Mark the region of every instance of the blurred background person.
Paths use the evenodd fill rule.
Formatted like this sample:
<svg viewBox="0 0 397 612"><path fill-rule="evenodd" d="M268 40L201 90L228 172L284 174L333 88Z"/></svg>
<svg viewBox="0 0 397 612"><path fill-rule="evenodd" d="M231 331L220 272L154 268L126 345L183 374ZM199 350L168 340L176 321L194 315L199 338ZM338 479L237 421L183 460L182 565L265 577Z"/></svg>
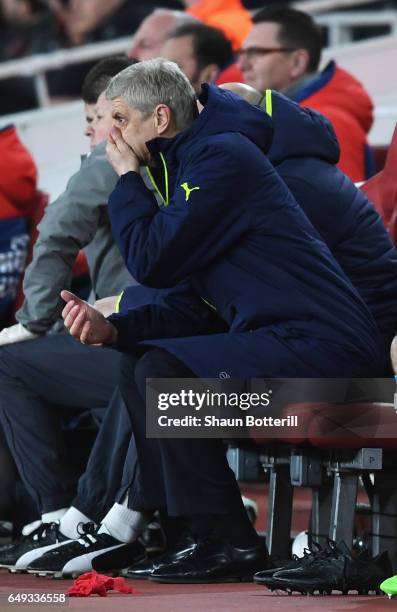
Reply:
<svg viewBox="0 0 397 612"><path fill-rule="evenodd" d="M220 29L225 33L226 37L230 39L235 50L239 49L250 30L252 25L251 17L249 12L245 7L242 0L182 0L187 12L208 25Z"/></svg>
<svg viewBox="0 0 397 612"><path fill-rule="evenodd" d="M295 9L275 6L265 8L256 13L253 18L253 26L240 51L238 64L247 83L262 93L267 89L279 90L303 106L310 107L320 112L330 120L335 130L341 149L339 167L355 182L362 181L370 177L374 170L374 162L366 139L373 122L373 107L371 99L361 83L352 75L332 61L319 73L319 66L324 42L321 30L315 23L311 16Z"/></svg>
<svg viewBox="0 0 397 612"><path fill-rule="evenodd" d="M129 57L138 61L143 61L157 57L161 55L162 48L170 33L179 26L192 23L198 23L197 19L182 11L172 10L159 8L155 10L143 20L132 38L131 46L128 52Z"/></svg>
<svg viewBox="0 0 397 612"><path fill-rule="evenodd" d="M39 195L37 188L37 171L35 163L32 157L20 140L14 126L10 125L0 130L0 329L9 324L18 289L25 269L29 240L29 219L38 203Z"/></svg>
<svg viewBox="0 0 397 612"><path fill-rule="evenodd" d="M161 51L162 56L178 64L190 81L197 94L201 92L201 83L208 82L216 82L222 70L230 65L233 60L233 53L231 44L220 29L213 28L201 23L193 23L180 26L170 34Z"/></svg>

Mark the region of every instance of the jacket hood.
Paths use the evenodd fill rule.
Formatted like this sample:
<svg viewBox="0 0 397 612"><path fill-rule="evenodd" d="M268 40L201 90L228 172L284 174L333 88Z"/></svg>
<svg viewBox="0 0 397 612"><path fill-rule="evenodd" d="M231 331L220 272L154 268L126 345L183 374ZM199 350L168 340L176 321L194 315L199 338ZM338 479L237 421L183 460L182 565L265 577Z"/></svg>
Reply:
<svg viewBox="0 0 397 612"><path fill-rule="evenodd" d="M214 85L208 84L203 84L199 100L204 107L201 113L193 122L191 126L171 139L161 138L156 138L146 143L151 152L162 151L182 157L184 146L190 146L193 141L197 139L227 132L239 133L245 136L261 149L266 154L271 146L273 131L272 119L260 108L250 104L231 92L220 89Z"/></svg>
<svg viewBox="0 0 397 612"><path fill-rule="evenodd" d="M282 94L272 90L271 103L271 112L274 125L274 131L272 143L268 156L273 165L279 164L288 158L311 157L320 158L332 164L336 164L339 160L340 152L339 145L331 123L321 114L311 109L303 108Z"/></svg>

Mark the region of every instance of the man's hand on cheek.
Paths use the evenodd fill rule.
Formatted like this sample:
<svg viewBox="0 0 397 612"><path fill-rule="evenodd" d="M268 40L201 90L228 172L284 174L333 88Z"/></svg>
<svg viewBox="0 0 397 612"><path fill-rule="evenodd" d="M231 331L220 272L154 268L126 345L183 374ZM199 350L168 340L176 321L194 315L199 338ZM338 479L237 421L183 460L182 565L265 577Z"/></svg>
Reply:
<svg viewBox="0 0 397 612"><path fill-rule="evenodd" d="M113 126L109 134L107 146L107 156L109 161L118 175L120 176L130 171L138 172L140 164L138 158L132 148L125 142L119 129Z"/></svg>

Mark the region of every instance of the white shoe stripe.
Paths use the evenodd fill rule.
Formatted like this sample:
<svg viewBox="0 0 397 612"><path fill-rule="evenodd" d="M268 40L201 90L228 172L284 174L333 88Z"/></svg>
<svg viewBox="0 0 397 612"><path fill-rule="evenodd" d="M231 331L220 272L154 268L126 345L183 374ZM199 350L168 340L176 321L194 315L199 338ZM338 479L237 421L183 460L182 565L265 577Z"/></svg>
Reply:
<svg viewBox="0 0 397 612"><path fill-rule="evenodd" d="M83 573L92 570L92 565L91 561L97 557L101 555L126 545L125 543L120 543L120 544L92 552L92 553L83 554L68 561L62 570L62 574L66 574L75 572L79 572Z"/></svg>
<svg viewBox="0 0 397 612"><path fill-rule="evenodd" d="M19 570L26 569L27 566L47 552L55 548L60 547L71 542L73 540L66 540L60 543L60 542L53 544L33 549L23 554L17 561L14 567Z"/></svg>

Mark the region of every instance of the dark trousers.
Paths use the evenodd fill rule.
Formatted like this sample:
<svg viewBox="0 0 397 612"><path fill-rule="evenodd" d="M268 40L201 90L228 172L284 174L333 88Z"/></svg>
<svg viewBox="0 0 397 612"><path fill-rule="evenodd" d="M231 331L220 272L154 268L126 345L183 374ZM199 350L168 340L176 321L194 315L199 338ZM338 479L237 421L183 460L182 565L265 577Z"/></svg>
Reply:
<svg viewBox="0 0 397 612"><path fill-rule="evenodd" d="M7 346L0 348L0 422L23 483L35 502L39 513L48 512L75 503L79 509L95 520L102 518L114 501L120 488L120 482L131 483L134 479L137 469L135 447L131 434L130 417L117 393L112 396L118 381L121 355L114 350L82 345L65 333L30 341ZM63 436L60 413L66 409L71 415L94 409L103 409L104 422L97 436L86 470L78 486L79 473L73 468Z"/></svg>
<svg viewBox="0 0 397 612"><path fill-rule="evenodd" d="M129 413L134 433L138 456L140 475L140 486L146 510L164 509L169 516L218 515L242 511L245 518L239 489L233 473L227 463L224 446L219 439L154 439L146 438L146 427L145 396L146 378L195 378L194 374L182 363L166 351L159 349L155 349L148 352L137 362L135 358L124 356L122 363L120 382L120 392Z"/></svg>

